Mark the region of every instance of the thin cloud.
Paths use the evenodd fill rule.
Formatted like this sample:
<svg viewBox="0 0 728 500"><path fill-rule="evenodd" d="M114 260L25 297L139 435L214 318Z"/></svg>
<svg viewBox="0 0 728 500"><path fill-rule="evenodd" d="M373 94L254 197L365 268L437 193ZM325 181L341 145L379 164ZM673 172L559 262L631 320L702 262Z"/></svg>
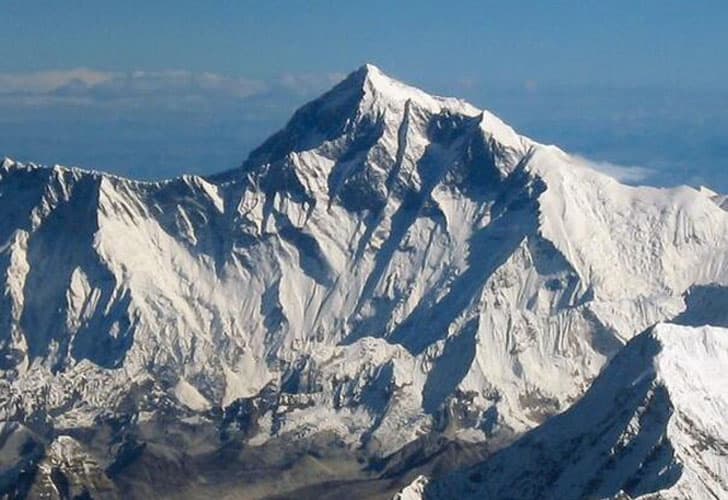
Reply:
<svg viewBox="0 0 728 500"><path fill-rule="evenodd" d="M244 98L261 93L267 89L266 83L256 80L239 77L229 77L212 73L194 73L186 71L173 71L147 72L138 71L130 73L116 75L111 79L107 80L85 90L89 96L99 99L109 99L152 96L157 95L169 96L202 95L223 96L235 98ZM56 91L61 94L67 94L69 89L61 88Z"/></svg>
<svg viewBox="0 0 728 500"><path fill-rule="evenodd" d="M52 93L60 88L71 85L91 87L110 80L114 77L113 73L91 70L84 67L70 70L44 71L25 73L0 73L0 95L17 94L24 95Z"/></svg>
<svg viewBox="0 0 728 500"><path fill-rule="evenodd" d="M232 77L208 72L198 73L182 70L173 70L149 72L143 71L123 72L105 72L81 68L61 71L47 71L30 73L0 74L0 96L46 96L60 99L69 98L107 99L143 97L157 94L164 95L223 95L236 98L245 98L265 91L269 86L262 81L240 77Z"/></svg>
<svg viewBox="0 0 728 500"><path fill-rule="evenodd" d="M209 100L239 100L274 92L302 96L315 95L338 83L345 75L339 73L307 74L288 73L267 81L244 77L224 75L210 72L195 72L181 70L114 72L99 71L86 68L24 73L0 73L0 99L13 99L15 104L42 105L55 103L64 104L80 104L118 102L133 104L161 101L198 99Z"/></svg>
<svg viewBox="0 0 728 500"><path fill-rule="evenodd" d="M597 161L589 159L579 155L575 155L579 160L595 170L599 171L616 179L621 182L633 184L645 181L656 173L655 169L639 166L631 166L619 165L611 162L603 161Z"/></svg>

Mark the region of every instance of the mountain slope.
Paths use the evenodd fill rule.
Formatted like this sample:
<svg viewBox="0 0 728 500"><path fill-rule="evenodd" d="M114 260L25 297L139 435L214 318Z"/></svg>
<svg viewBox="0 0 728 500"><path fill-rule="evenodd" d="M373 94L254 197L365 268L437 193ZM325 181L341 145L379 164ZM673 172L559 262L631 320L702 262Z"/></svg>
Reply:
<svg viewBox="0 0 728 500"><path fill-rule="evenodd" d="M728 427L725 420L728 403L724 388L728 382L728 330L709 327L695 328L661 324L636 338L612 361L583 398L564 414L555 417L483 463L463 472L422 486L422 480L412 485L413 498L632 498L655 494L660 498L726 498L728 492Z"/></svg>
<svg viewBox="0 0 728 500"><path fill-rule="evenodd" d="M521 136L496 117L459 100L434 97L389 78L373 66L363 66L323 96L297 111L286 127L253 152L240 168L207 178L188 176L160 183L144 183L76 169L38 167L5 160L0 168L0 272L5 286L0 301L0 420L22 423L47 438L99 428L115 447L98 451L98 460L116 463L120 442L132 447L171 439L158 430L171 425L201 429L204 437L192 439L200 453L239 442L255 447L280 438L300 442L325 434L368 457L385 457L426 434L437 433L463 440L501 442L531 428L577 399L611 356L631 337L658 321L689 315L686 293L704 286L723 287L727 281L728 215L709 192L681 188L671 190L624 186L552 146L541 145Z"/></svg>

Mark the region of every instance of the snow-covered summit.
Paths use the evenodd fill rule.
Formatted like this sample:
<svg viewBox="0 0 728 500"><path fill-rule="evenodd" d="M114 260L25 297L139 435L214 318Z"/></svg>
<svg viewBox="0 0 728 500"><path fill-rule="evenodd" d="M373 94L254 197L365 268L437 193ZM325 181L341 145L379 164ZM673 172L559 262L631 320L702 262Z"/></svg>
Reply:
<svg viewBox="0 0 728 500"><path fill-rule="evenodd" d="M436 113L444 109L470 116L476 116L482 112L467 102L457 98L434 96L427 93L418 88L411 86L388 76L377 67L371 64L365 64L346 78L342 85L360 87L365 93L365 101L379 101L380 105L393 107L398 106L403 107L407 101L415 102L420 106Z"/></svg>
<svg viewBox="0 0 728 500"><path fill-rule="evenodd" d="M278 178L287 178L291 183L300 184L308 195L314 198L349 183L356 185L362 182L371 185L371 192L359 194L369 197L381 198L393 183L406 184L420 183L420 174L407 168L407 162L420 160L426 153L435 154L435 149L450 149L454 146L469 147L472 154L478 154L477 148L486 150L503 176L508 174L533 145L531 141L520 136L498 118L459 99L433 96L389 77L372 65L366 65L351 74L327 93L298 110L284 128L251 153L242 169L247 172L273 171ZM437 175L438 167L432 166L430 175Z"/></svg>

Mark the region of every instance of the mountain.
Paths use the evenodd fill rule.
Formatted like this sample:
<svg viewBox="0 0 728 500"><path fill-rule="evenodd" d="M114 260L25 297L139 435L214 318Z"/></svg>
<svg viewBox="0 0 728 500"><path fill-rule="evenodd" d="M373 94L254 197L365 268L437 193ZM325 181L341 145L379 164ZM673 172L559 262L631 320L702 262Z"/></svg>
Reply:
<svg viewBox="0 0 728 500"><path fill-rule="evenodd" d="M550 420L482 463L468 470L434 482L421 479L409 487L410 498L520 498L525 499L566 498L728 498L728 426L725 419L728 403L725 387L728 382L728 329L708 327L698 328L660 324L632 340L612 361L581 400L566 412Z"/></svg>
<svg viewBox="0 0 728 500"><path fill-rule="evenodd" d="M728 215L716 193L688 188L664 189L625 186L558 149L521 136L495 116L456 99L435 97L392 79L367 64L325 94L297 111L285 127L254 151L239 168L209 177L186 176L152 184L71 168L46 168L5 159L0 167L0 379L0 420L30 430L44 451L66 435L126 495L146 496L166 491L205 496L245 484L247 498L312 486L316 482L394 477L447 456L448 446L484 445L470 457L477 460L570 406L629 339L659 321L717 323L724 313L714 298L725 292L728 279Z"/></svg>

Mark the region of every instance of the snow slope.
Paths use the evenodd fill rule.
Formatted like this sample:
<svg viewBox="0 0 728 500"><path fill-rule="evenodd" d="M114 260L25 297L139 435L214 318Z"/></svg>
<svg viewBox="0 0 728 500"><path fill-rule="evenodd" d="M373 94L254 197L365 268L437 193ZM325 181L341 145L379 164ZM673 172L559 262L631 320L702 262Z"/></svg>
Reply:
<svg viewBox="0 0 728 500"><path fill-rule="evenodd" d="M687 293L709 285L722 290L727 281L728 215L708 190L629 187L593 170L557 148L525 139L495 116L456 99L435 97L396 81L368 64L295 113L287 125L252 153L240 168L207 178L185 176L164 182L145 183L77 169L24 165L6 158L0 167L0 275L4 285L0 301L0 420L21 423L50 439L69 430L96 429L105 421L124 436L147 440L138 429L164 422L207 424L221 431L204 446L215 448L232 439L258 445L285 435L296 442L327 431L372 456L385 456L431 431L470 441L506 439L531 428L572 404L626 341L656 322L688 315Z"/></svg>
<svg viewBox="0 0 728 500"><path fill-rule="evenodd" d="M728 424L725 418L728 407L728 329L709 327L699 328L660 324L634 339L616 356L582 399L566 412L553 418L480 465L428 484L426 479L419 480L402 493L420 490L408 498L521 498L525 499L630 498L727 498L728 491Z"/></svg>

